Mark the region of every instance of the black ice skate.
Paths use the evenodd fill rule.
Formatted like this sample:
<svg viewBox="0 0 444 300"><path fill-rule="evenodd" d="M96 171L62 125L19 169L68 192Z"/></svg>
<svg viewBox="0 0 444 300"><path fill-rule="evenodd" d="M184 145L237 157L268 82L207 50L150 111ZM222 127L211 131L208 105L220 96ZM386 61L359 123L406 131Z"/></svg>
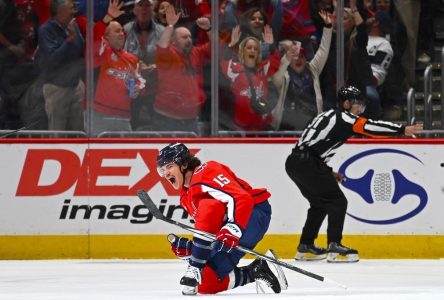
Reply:
<svg viewBox="0 0 444 300"><path fill-rule="evenodd" d="M197 293L198 286L201 282L201 271L200 269L190 265L189 264L185 274L181 279L179 284L183 285L182 295L196 295Z"/></svg>
<svg viewBox="0 0 444 300"><path fill-rule="evenodd" d="M354 249L344 246L339 243L333 242L329 244L327 251L327 262L334 263L347 263L358 262L359 260L358 251Z"/></svg>
<svg viewBox="0 0 444 300"><path fill-rule="evenodd" d="M279 282L282 291L288 289L288 282L287 280L284 272L280 265L275 264L271 262L267 262L270 263L273 268L271 268L273 273L275 274ZM270 249L264 254L267 256L273 258L277 260L278 258L274 251L271 249ZM274 268L274 272L273 270Z"/></svg>
<svg viewBox="0 0 444 300"><path fill-rule="evenodd" d="M296 260L301 261L313 261L325 259L327 256L327 250L324 248L319 247L313 244L299 244L295 258Z"/></svg>
<svg viewBox="0 0 444 300"><path fill-rule="evenodd" d="M277 278L271 270L267 263L267 261L257 258L247 267L249 270L252 277L256 282L257 284L256 288L258 293L260 291L264 293L265 292L262 286L263 284L272 289L274 293L281 293L281 286Z"/></svg>

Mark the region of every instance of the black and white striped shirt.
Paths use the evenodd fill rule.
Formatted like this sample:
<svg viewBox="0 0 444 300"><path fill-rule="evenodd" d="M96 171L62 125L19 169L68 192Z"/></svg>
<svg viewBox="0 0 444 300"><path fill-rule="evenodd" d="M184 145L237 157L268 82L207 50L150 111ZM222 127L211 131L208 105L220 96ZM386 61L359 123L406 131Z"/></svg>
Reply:
<svg viewBox="0 0 444 300"><path fill-rule="evenodd" d="M304 130L296 146L301 150L309 151L318 155L326 164L336 152L337 148L341 146L348 138L356 134L372 137L397 136L404 133L404 126L385 121L373 120L357 116L347 111L341 111L332 109L320 114L311 121Z"/></svg>

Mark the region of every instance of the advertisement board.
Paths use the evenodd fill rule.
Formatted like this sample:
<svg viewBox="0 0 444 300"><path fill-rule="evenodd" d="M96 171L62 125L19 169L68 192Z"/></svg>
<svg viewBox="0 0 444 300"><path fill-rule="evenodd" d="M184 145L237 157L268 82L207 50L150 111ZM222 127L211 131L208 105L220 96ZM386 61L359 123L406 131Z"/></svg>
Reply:
<svg viewBox="0 0 444 300"><path fill-rule="evenodd" d="M157 151L169 143L145 141L136 142L100 143L60 143L0 144L1 187L0 192L0 237L38 236L163 236L170 232L186 233L154 218L135 195L138 189L146 189L164 214L190 226L193 222L179 204L178 192L159 176L156 169ZM443 162L444 144L376 143L351 142L343 145L329 163L333 170L343 173L346 179L341 188L349 200L344 230L344 235L357 236L429 236L441 238L444 234L444 220L441 215L444 208L444 171ZM202 161L215 160L227 165L240 177L246 180L254 187L266 187L272 194L270 200L273 210L272 221L267 235L273 236L292 237L291 253L297 244L297 235L301 232L305 219L308 203L287 175L284 167L286 158L294 145L294 139L278 140L265 142L253 140L249 142L188 141L187 145ZM325 234L326 221L320 231Z"/></svg>

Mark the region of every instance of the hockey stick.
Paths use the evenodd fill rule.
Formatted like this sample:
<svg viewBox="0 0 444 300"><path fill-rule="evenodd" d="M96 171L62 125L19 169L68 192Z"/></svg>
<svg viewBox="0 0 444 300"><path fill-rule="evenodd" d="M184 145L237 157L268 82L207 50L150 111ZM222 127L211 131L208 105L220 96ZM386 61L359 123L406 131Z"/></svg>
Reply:
<svg viewBox="0 0 444 300"><path fill-rule="evenodd" d="M217 239L215 235L204 231L199 230L185 224L176 221L164 216L154 203L149 195L143 190L138 190L137 195L149 211L155 218L171 224L182 228L204 238L216 241ZM315 274L292 265L277 259L272 258L262 254L250 249L238 245L236 249L242 252L253 255L262 259L281 266L320 281L334 284L344 289L347 289L347 287L337 282L319 275Z"/></svg>

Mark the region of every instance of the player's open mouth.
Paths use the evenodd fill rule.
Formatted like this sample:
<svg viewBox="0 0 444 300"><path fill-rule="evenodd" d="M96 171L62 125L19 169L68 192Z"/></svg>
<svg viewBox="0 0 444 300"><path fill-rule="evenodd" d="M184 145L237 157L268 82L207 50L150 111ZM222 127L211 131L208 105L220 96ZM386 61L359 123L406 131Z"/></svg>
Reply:
<svg viewBox="0 0 444 300"><path fill-rule="evenodd" d="M175 177L171 177L167 179L173 184L177 181L176 180Z"/></svg>

